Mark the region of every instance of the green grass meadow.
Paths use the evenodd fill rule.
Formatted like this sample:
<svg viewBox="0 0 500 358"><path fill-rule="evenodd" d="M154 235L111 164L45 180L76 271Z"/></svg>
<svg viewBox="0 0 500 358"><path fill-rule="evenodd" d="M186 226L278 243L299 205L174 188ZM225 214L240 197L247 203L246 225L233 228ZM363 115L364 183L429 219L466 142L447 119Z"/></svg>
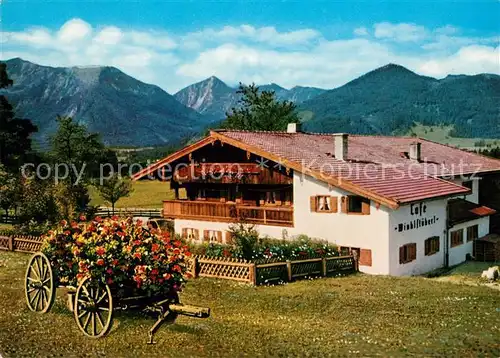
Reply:
<svg viewBox="0 0 500 358"><path fill-rule="evenodd" d="M351 276L300 281L284 285L254 287L229 281L202 278L190 281L181 296L181 302L211 307L212 317L203 320L181 316L174 325L162 327L157 334L155 345L147 345L147 332L154 322L154 318L123 313L116 317L114 327L107 337L99 339L86 338L81 334L65 304L65 297L62 289L51 312L41 315L28 310L24 301L23 278L29 255L0 251L0 354L4 357L44 357L48 356L77 357L238 357L242 356L311 357L335 356L388 357L416 356L433 357L498 357L500 353L500 291L485 287L445 282L419 277L400 278L357 274Z"/></svg>
<svg viewBox="0 0 500 358"><path fill-rule="evenodd" d="M174 192L170 188L169 182L164 182L157 180L145 180L143 181L138 181L132 182L133 191L128 197L122 198L117 202L116 207L119 208L124 208L128 207L133 208L162 208L163 200L174 199ZM94 187L89 187L89 193L91 197L91 201L90 205L105 206L110 206L110 204L103 201Z"/></svg>

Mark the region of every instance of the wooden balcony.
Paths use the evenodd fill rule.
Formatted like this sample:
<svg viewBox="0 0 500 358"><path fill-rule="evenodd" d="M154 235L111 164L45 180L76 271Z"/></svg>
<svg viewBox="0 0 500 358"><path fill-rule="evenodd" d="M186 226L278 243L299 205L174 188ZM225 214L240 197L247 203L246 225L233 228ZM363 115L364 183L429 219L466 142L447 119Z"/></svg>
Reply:
<svg viewBox="0 0 500 358"><path fill-rule="evenodd" d="M168 200L163 202L163 217L205 221L226 222L245 222L262 225L284 226L289 227L293 227L293 207L279 206L253 206L242 204L201 201L175 200Z"/></svg>

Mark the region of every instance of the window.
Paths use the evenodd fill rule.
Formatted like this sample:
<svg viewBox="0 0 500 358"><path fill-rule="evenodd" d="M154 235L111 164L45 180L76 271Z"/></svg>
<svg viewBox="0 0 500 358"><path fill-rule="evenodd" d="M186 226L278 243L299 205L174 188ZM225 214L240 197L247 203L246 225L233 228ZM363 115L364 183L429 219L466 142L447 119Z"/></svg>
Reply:
<svg viewBox="0 0 500 358"><path fill-rule="evenodd" d="M199 240L199 231L198 229L190 228L183 228L182 231L182 237L189 240Z"/></svg>
<svg viewBox="0 0 500 358"><path fill-rule="evenodd" d="M222 231L210 230L204 230L204 241L207 242L213 242L222 243Z"/></svg>
<svg viewBox="0 0 500 358"><path fill-rule="evenodd" d="M440 251L440 239L437 235L426 240L425 241L425 255L428 256L432 255Z"/></svg>
<svg viewBox="0 0 500 358"><path fill-rule="evenodd" d="M342 202L341 207L343 213L369 215L370 213L370 200L359 196L342 196Z"/></svg>
<svg viewBox="0 0 500 358"><path fill-rule="evenodd" d="M404 264L416 260L416 243L410 243L400 247L399 251L399 260L400 264Z"/></svg>
<svg viewBox="0 0 500 358"><path fill-rule="evenodd" d="M452 231L450 235L450 247L455 247L463 244L463 229L459 229L461 230Z"/></svg>
<svg viewBox="0 0 500 358"><path fill-rule="evenodd" d="M310 198L311 211L313 212L336 213L338 210L338 198L333 196L314 196Z"/></svg>
<svg viewBox="0 0 500 358"><path fill-rule="evenodd" d="M473 241L477 239L478 239L478 225L473 225L475 226L468 227L467 230L467 242Z"/></svg>

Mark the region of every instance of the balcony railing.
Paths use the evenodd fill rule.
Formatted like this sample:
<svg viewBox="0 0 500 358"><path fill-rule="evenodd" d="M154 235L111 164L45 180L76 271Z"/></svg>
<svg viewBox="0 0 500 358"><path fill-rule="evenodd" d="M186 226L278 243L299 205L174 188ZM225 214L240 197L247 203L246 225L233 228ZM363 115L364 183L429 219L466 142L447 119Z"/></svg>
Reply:
<svg viewBox="0 0 500 358"><path fill-rule="evenodd" d="M273 206L253 206L241 204L200 201L177 200L168 200L163 202L163 216L171 218L188 219L206 221L235 222L239 221L259 224L281 226L293 226L293 207Z"/></svg>

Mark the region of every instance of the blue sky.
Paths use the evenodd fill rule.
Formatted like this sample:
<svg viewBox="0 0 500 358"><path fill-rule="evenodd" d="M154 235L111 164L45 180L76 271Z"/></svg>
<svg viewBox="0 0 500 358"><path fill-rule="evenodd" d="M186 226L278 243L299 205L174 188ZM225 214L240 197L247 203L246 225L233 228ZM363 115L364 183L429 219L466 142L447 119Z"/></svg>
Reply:
<svg viewBox="0 0 500 358"><path fill-rule="evenodd" d="M232 85L240 81L263 83L275 82L287 87L306 85L333 88L388 62L399 63L421 74L442 77L449 73L500 73L499 43L500 27L500 1L494 1L293 1L97 1L24 1L4 0L2 6L1 60L17 56L45 65L60 66L112 65L146 82L157 84L172 93L186 85L215 75Z"/></svg>

